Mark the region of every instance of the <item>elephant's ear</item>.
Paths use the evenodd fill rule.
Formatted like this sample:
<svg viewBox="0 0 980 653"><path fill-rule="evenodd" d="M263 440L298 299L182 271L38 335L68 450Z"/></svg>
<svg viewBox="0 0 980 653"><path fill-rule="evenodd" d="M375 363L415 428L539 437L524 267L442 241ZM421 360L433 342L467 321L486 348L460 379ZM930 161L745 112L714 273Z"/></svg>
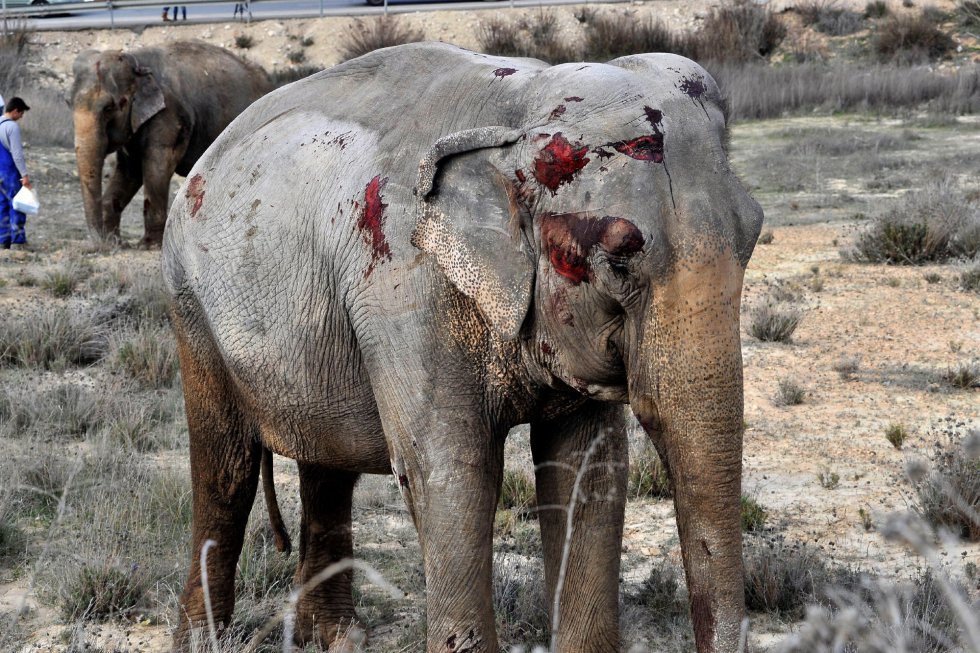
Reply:
<svg viewBox="0 0 980 653"><path fill-rule="evenodd" d="M136 87L132 101L132 107L130 115L131 128L134 133L148 120L165 108L164 94L152 71L148 68L141 66L135 58L129 55L132 60L133 68L136 78Z"/></svg>
<svg viewBox="0 0 980 653"><path fill-rule="evenodd" d="M517 195L515 184L500 170L512 144L522 138L523 132L502 127L485 127L451 134L437 141L420 164L417 187L417 220L412 239L414 245L435 258L436 262L456 288L475 301L487 319L505 340L512 340L519 332L531 302L534 274L534 254L526 230L527 216Z"/></svg>

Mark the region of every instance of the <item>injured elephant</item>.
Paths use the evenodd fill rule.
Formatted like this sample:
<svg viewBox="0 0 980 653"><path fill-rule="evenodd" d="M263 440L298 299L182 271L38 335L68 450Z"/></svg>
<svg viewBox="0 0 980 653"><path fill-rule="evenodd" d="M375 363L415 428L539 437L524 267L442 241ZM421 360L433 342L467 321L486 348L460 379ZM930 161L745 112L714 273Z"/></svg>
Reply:
<svg viewBox="0 0 980 653"><path fill-rule="evenodd" d="M248 108L194 166L168 217L162 266L172 302L190 434L194 510L192 559L174 643L180 651L207 621L199 553L208 540L207 577L213 617L227 625L233 611L235 567L257 485L263 448L298 461L303 522L297 584L352 554L351 494L359 473L394 474L418 532L426 577L427 651L498 651L491 600L492 524L501 484L505 435L516 424L529 423L538 506L567 506L575 491L590 500L574 503L575 536L563 552L566 518L563 510L540 511L547 589L560 607L557 652L619 651L618 583L625 497L627 451L622 405L629 404L669 469L698 651L736 651L744 612L739 514L743 404L739 311L743 275L761 226L762 212L728 166L723 102L713 79L693 61L667 54L634 55L603 64L548 64L486 56L442 44L416 44L374 52L269 94ZM347 626L356 620L349 572L334 576L302 596L297 606L296 639L343 645Z"/></svg>

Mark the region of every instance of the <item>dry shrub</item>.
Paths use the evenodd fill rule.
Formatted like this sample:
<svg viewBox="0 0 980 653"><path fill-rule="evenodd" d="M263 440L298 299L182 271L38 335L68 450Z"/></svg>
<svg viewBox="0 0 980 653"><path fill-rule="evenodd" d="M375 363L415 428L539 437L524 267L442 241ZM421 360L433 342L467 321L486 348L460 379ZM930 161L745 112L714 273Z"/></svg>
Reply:
<svg viewBox="0 0 980 653"><path fill-rule="evenodd" d="M159 325L147 324L139 326L134 332L123 332L115 334L112 339L113 366L124 371L146 389L166 388L172 385L179 369L176 350L176 345L169 327Z"/></svg>
<svg viewBox="0 0 980 653"><path fill-rule="evenodd" d="M884 62L913 63L939 59L955 48L956 44L952 38L938 27L936 23L923 13L917 15L903 14L893 16L880 23L873 40L873 49L879 59Z"/></svg>
<svg viewBox="0 0 980 653"><path fill-rule="evenodd" d="M956 12L958 19L964 26L971 27L975 27L980 26L980 0L960 0L957 5Z"/></svg>
<svg viewBox="0 0 980 653"><path fill-rule="evenodd" d="M844 8L838 7L833 0L808 0L805 2L797 4L795 8L803 23L822 33L832 36L845 36L861 30L864 26L864 15ZM870 11L875 12L876 8L872 7L873 2L868 4Z"/></svg>
<svg viewBox="0 0 980 653"><path fill-rule="evenodd" d="M906 194L902 200L888 212L876 219L869 229L860 235L853 250L845 253L845 257L860 261L907 265L918 265L933 262L942 262L958 257L971 257L980 253L980 206L976 201L970 202L948 176L927 185L924 189Z"/></svg>
<svg viewBox="0 0 980 653"><path fill-rule="evenodd" d="M306 78L321 71L322 68L312 65L297 65L281 69L277 69L270 73L270 78L274 87L278 88L290 83Z"/></svg>
<svg viewBox="0 0 980 653"><path fill-rule="evenodd" d="M26 63L28 59L27 47L29 42L30 33L26 27L26 21L7 20L7 34L0 34L0 87L4 92L6 101L15 94L10 91L20 87L22 81L26 75Z"/></svg>
<svg viewBox="0 0 980 653"><path fill-rule="evenodd" d="M974 430L960 443L951 437L948 442L936 445L932 467L928 475L916 484L918 500L917 510L932 526L945 528L970 541L980 541L980 458L976 455L980 438L980 431Z"/></svg>
<svg viewBox="0 0 980 653"><path fill-rule="evenodd" d="M864 13L865 18L873 19L882 18L889 15L890 11L888 4L883 0L871 0L866 5Z"/></svg>
<svg viewBox="0 0 980 653"><path fill-rule="evenodd" d="M776 49L786 36L786 28L782 21L767 6L758 4L749 0L734 0L731 4L711 8L696 36L695 58L701 61L732 62L741 62L765 59Z"/></svg>
<svg viewBox="0 0 980 653"><path fill-rule="evenodd" d="M743 539L744 581L746 606L749 611L763 612L790 619L800 619L803 615L807 604L817 601L825 591L841 574L837 574L829 568L820 550L805 543L787 542L782 535L766 536L748 536Z"/></svg>
<svg viewBox="0 0 980 653"><path fill-rule="evenodd" d="M962 589L926 570L911 581L894 585L851 573L843 576L846 582L828 586L825 591L827 598L818 605L809 605L803 626L773 649L775 653L835 653L839 652L890 653L897 651L914 651L918 653L945 653L949 651L974 650L959 647L967 642L945 590L953 591L961 600L966 598Z"/></svg>
<svg viewBox="0 0 980 653"><path fill-rule="evenodd" d="M606 61L631 54L655 52L672 53L688 56L694 54L691 38L678 35L673 32L661 22L650 16L639 19L634 16L618 12L606 12L596 15L588 25L586 35L587 59L595 61Z"/></svg>
<svg viewBox="0 0 980 653"><path fill-rule="evenodd" d="M707 67L728 99L731 119L738 120L771 118L793 113L811 113L816 108L827 112L870 111L893 115L904 110L924 108L933 113L963 114L980 112L980 66L970 65L955 71L938 71L927 68L865 67L844 64L831 67L810 63L774 67L761 64L727 64L709 63Z"/></svg>
<svg viewBox="0 0 980 653"><path fill-rule="evenodd" d="M534 514L533 509L536 505L536 498L534 478L527 472L521 469L505 469L503 476L499 504L499 508L512 510L520 517L525 518Z"/></svg>
<svg viewBox="0 0 980 653"><path fill-rule="evenodd" d="M66 579L60 603L62 618L68 623L79 619L100 621L114 617L125 617L139 606L150 585L149 581L135 564L122 569L111 561L104 561L92 564L83 564L73 575Z"/></svg>
<svg viewBox="0 0 980 653"><path fill-rule="evenodd" d="M0 323L0 365L11 365L47 369L62 369L70 365L86 365L99 361L107 350L107 341L105 332L95 326L87 315L77 313L65 307L40 309L35 313L18 318L9 318Z"/></svg>
<svg viewBox="0 0 980 653"><path fill-rule="evenodd" d="M544 572L539 561L535 560L528 562L518 560L511 556L496 555L493 566L493 599L498 631L504 643L522 644L547 643L550 632L550 623L547 607L547 595L544 582Z"/></svg>
<svg viewBox="0 0 980 653"><path fill-rule="evenodd" d="M407 27L394 16L380 16L369 19L355 19L351 28L341 40L339 45L341 62L358 57L378 49L420 41L424 40L424 33L420 30Z"/></svg>
<svg viewBox="0 0 980 653"><path fill-rule="evenodd" d="M636 455L630 457L628 472L628 498L668 498L672 496L669 479L665 468L655 448L648 442L642 445Z"/></svg>
<svg viewBox="0 0 980 653"><path fill-rule="evenodd" d="M766 342L791 342L792 335L802 319L802 311L788 302L779 300L778 296L771 294L749 312L748 331L753 337Z"/></svg>
<svg viewBox="0 0 980 653"><path fill-rule="evenodd" d="M976 292L980 293L980 263L976 263L969 268L963 271L960 276L960 286L963 290Z"/></svg>
<svg viewBox="0 0 980 653"><path fill-rule="evenodd" d="M549 10L541 9L528 15L516 19L510 20L494 16L480 23L477 32L477 38L483 51L493 55L536 58L552 64L557 64L581 60L587 56L582 49L560 35L557 14ZM601 20L601 16L594 19Z"/></svg>

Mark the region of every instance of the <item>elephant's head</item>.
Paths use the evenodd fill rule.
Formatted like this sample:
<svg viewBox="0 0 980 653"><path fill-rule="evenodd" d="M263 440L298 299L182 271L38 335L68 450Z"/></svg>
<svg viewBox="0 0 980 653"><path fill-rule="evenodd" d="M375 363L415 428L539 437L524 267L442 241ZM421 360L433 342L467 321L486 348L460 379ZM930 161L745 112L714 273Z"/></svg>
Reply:
<svg viewBox="0 0 980 653"><path fill-rule="evenodd" d="M73 66L74 82L71 96L75 133L75 147L78 171L82 188L84 209L90 230L102 237L112 236L104 231L102 201L102 170L106 156L125 147L144 123L165 107L164 94L152 71L142 66L132 54L116 51L99 52L90 50L79 55Z"/></svg>
<svg viewBox="0 0 980 653"><path fill-rule="evenodd" d="M713 78L691 61L670 55L643 55L615 60L612 65L560 66L544 71L524 127L486 127L440 139L420 166L415 244L432 255L456 287L474 300L503 340L519 339L530 371L544 383L599 400L628 403L664 458L672 480L698 651L735 650L744 609L739 515L743 413L739 312L743 274L762 224L762 211L730 169L725 148L726 127L722 99Z"/></svg>

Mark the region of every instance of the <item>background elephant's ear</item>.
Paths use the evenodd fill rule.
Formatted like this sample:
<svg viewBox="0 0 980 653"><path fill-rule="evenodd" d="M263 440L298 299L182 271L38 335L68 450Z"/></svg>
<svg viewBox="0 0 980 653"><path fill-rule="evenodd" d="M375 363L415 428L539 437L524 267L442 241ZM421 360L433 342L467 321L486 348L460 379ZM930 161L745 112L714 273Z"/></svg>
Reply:
<svg viewBox="0 0 980 653"><path fill-rule="evenodd" d="M514 339L519 332L531 302L534 274L534 254L526 230L527 218L513 183L500 169L511 150L508 146L520 139L523 132L502 127L490 127L459 132L440 139L420 163L417 188L417 220L411 243L431 255L456 288L475 301L487 319L505 340Z"/></svg>
<svg viewBox="0 0 980 653"><path fill-rule="evenodd" d="M166 107L163 92L152 71L135 63L134 68L136 75L136 87L133 97L130 117L131 127L134 133L148 120Z"/></svg>

